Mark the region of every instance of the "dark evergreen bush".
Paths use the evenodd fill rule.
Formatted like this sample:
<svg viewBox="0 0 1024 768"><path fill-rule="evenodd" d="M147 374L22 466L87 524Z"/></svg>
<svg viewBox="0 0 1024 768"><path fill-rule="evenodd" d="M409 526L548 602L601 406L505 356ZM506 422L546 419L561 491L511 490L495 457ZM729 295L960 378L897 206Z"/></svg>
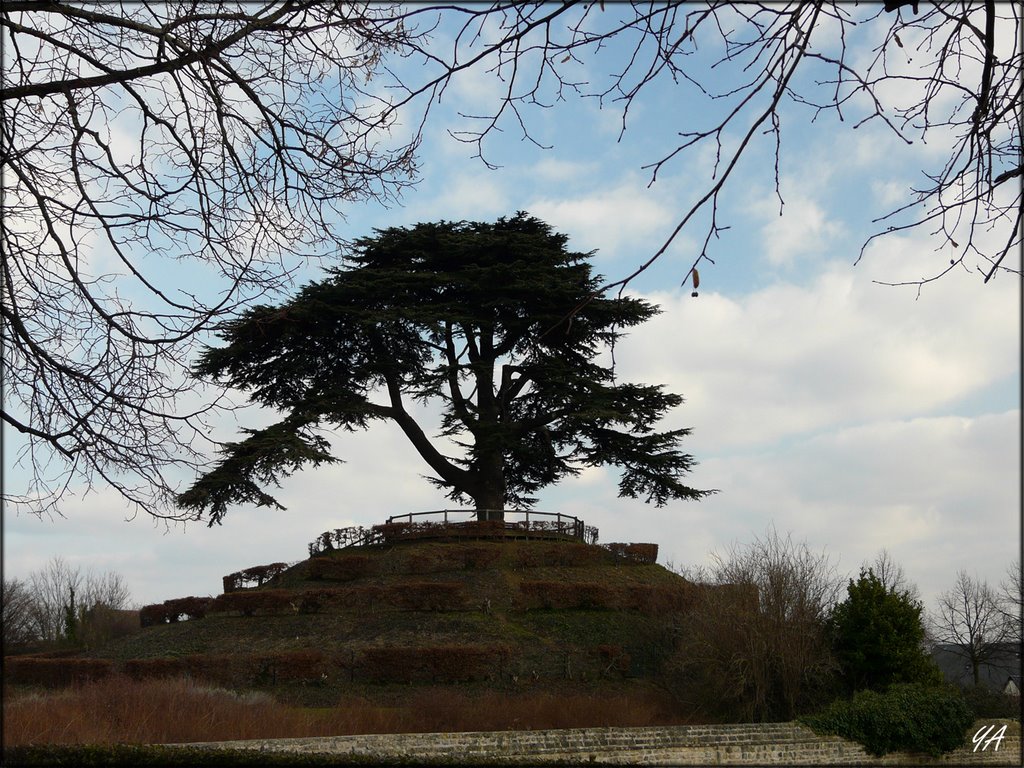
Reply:
<svg viewBox="0 0 1024 768"><path fill-rule="evenodd" d="M896 683L942 684L943 674L923 648L924 634L921 603L909 593L887 585L870 569L862 569L858 581L849 581L847 598L833 609L828 623L834 652L840 668L840 677L849 692L866 689L881 691Z"/></svg>
<svg viewBox="0 0 1024 768"><path fill-rule="evenodd" d="M838 735L862 744L871 755L880 756L890 752L924 752L933 757L965 745L967 732L974 721L974 715L960 692L951 686L928 686L914 683L893 685L883 693L867 690L859 691L851 699L836 701L817 714L801 717L800 721L812 728L817 733Z"/></svg>

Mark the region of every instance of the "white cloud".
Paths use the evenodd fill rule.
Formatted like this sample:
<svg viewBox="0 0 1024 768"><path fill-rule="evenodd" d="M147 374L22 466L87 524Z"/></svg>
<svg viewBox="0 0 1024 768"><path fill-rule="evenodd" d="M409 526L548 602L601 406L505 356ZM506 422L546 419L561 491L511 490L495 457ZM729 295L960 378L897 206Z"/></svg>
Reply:
<svg viewBox="0 0 1024 768"><path fill-rule="evenodd" d="M582 178L589 177L599 172L600 169L590 162L568 161L552 157L544 157L529 169L530 174L547 182L555 182L571 184Z"/></svg>
<svg viewBox="0 0 1024 768"><path fill-rule="evenodd" d="M842 232L842 228L837 222L830 220L821 205L808 197L796 195L784 197L785 206L780 217L776 199L766 200L757 206L757 212L769 221L762 228L765 256L772 266L792 267L801 257L818 256L831 250L831 245Z"/></svg>
<svg viewBox="0 0 1024 768"><path fill-rule="evenodd" d="M708 292L693 300L686 294L659 294L648 297L665 311L631 334L616 352L622 377L664 384L688 398L677 418L696 429L694 440L706 452L767 443L791 436L863 421L931 413L1017 371L1019 335L1016 325L1006 321L1018 308L1019 294L1012 283L984 285L972 277L952 274L917 301L905 291L869 283L857 269L834 265L804 286L780 282L735 299Z"/></svg>
<svg viewBox="0 0 1024 768"><path fill-rule="evenodd" d="M510 199L511 193L504 178L481 166L465 173L453 175L433 197L419 199L400 212L402 217L410 223L441 220L455 221L462 220L492 220L500 216L512 214L517 206L514 200Z"/></svg>
<svg viewBox="0 0 1024 768"><path fill-rule="evenodd" d="M957 568L979 568L988 579L996 581L1014 556L1019 538L1019 410L970 419L946 417L874 422L817 436L772 453L709 460L701 467L710 482L724 486L723 494L704 502L713 514L774 522L779 530L789 530L843 555L844 566L852 570L883 548L888 548L920 584L926 597L947 586Z"/></svg>
<svg viewBox="0 0 1024 768"><path fill-rule="evenodd" d="M585 251L598 250L598 257L622 256L636 259L638 242L651 242L662 237L669 228L676 212L663 188L655 192L636 180L625 180L614 186L581 196L566 195L558 196L549 191L529 203L528 210L553 226L556 230L573 234L571 246Z"/></svg>

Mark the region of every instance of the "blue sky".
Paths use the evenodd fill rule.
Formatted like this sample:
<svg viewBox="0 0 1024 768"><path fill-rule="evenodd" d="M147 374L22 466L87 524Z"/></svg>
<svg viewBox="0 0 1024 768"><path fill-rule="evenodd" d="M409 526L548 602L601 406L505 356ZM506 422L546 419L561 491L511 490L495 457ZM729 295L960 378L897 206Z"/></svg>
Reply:
<svg viewBox="0 0 1024 768"><path fill-rule="evenodd" d="M661 561L687 566L709 563L709 554L764 534L770 526L831 555L840 575L852 575L884 547L918 585L928 608L962 568L996 585L1020 550L1020 280L1006 273L985 286L978 275L958 269L920 291L874 284L922 277L939 270L950 254L921 231L876 240L855 267L862 244L879 227L870 220L889 211L942 155L942 141L907 146L876 121L856 129L827 115L810 125L808 108L791 103L784 108L780 184L785 206L780 218L769 139L751 147L721 201L719 222L730 227L711 247L715 264L702 264L699 298L680 282L699 252L703 229L686 230L629 290L662 306L662 314L627 337L615 352L621 379L663 384L687 399L664 424L695 429L683 447L700 461L689 482L722 492L700 503L673 503L661 509L616 497L616 470L593 470L542 493L538 509L576 514L600 529L600 540L657 542ZM479 112L494 92L495 81L479 70L452 84L427 123L421 153L421 180L396 206L354 205L338 229L351 237L370 234L372 228L436 220L490 220L525 209L570 236L571 248L595 252L597 270L612 279L621 278L658 249L710 176L711 156L700 150L663 168L653 186L645 166L673 149L676 131L714 114L680 87L661 83L635 101L620 141L621 110L580 98L526 113L532 133L548 150L524 140L514 121L484 144L495 171L473 158L474 149L447 134L466 127L458 112ZM218 594L222 575L254 564L304 559L307 543L328 528L379 523L390 515L448 507L443 495L421 478L429 470L396 428L381 424L364 433L333 438L344 464L298 473L276 493L288 511L234 508L220 527L165 525L140 516L131 521L118 494L102 488L66 501L62 518L5 517L5 576L24 576L56 555L87 568L119 571L140 604L188 595ZM583 75L597 82L602 62L590 62ZM253 414L238 417L243 426L268 417ZM7 483L17 483L19 470L8 467ZM225 421L222 436L231 438L234 427ZM319 276L311 267L301 280Z"/></svg>

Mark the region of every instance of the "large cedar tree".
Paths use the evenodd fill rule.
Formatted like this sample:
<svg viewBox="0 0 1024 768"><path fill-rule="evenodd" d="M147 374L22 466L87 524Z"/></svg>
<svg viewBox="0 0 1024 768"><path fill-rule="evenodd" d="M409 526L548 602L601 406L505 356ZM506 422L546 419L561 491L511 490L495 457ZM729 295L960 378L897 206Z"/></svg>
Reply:
<svg viewBox="0 0 1024 768"><path fill-rule="evenodd" d="M194 368L195 374L246 391L254 402L281 412L283 419L263 429L245 430L245 439L224 445L218 462L178 499L180 505L219 523L231 503L283 507L265 489L301 467L336 461L320 428L365 429L373 420L394 420L432 470L431 480L456 500L471 499L481 519L500 518L507 505L533 505L536 491L590 466L613 465L621 468L620 495L664 505L669 499L698 500L712 491L695 490L680 481L694 466L693 458L677 449L688 428L657 432L653 426L683 399L657 386L616 382L613 367L599 361L627 329L656 315L657 307L632 296L602 297L587 254L567 250L567 237L523 212L493 223L443 222L380 230L355 242L345 264L280 306L258 305L221 327L224 345L205 349ZM409 401L439 401L442 407L440 438L431 439L410 412Z"/></svg>

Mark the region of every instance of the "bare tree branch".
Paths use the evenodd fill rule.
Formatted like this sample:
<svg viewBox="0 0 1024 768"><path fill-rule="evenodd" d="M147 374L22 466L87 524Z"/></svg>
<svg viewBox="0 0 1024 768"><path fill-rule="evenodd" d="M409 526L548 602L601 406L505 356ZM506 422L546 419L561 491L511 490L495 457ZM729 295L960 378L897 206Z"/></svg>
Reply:
<svg viewBox="0 0 1024 768"><path fill-rule="evenodd" d="M180 479L191 476L204 459L207 416L232 405L221 394L196 392L187 375L195 343L216 323L254 300L284 287L303 258L335 250L340 242L332 230L346 204L369 198L391 200L414 179L417 136L389 137L396 115L374 81L384 56L417 40L387 6L326 4L309 0L259 3L6 3L0 21L6 60L0 89L3 216L0 232L4 384L3 423L29 440L18 458L32 474L26 492L4 496L13 509L56 513L71 482L114 486L131 506L159 517L179 518L171 502Z"/></svg>
<svg viewBox="0 0 1024 768"><path fill-rule="evenodd" d="M784 132L790 104L860 126L878 123L907 145L927 141L946 147L946 155L896 209L879 216L860 256L880 237L920 230L957 255L940 257L931 275L890 283L924 286L960 266L987 279L1018 268L1009 257L1021 248L1021 96L1024 89L1020 4L942 0L909 8L817 0L776 3L549 3L500 0L486 4L356 4L301 0L139 3L116 0L92 3L11 0L0 14L5 59L0 87L0 169L3 191L0 231L0 296L4 383L2 423L28 440L19 458L31 473L30 487L5 499L16 509L59 514L59 501L72 485L112 484L134 508L169 518L179 480L194 475L209 450L208 419L232 404L218 392L195 392L186 374L197 342L221 320L281 289L309 258L339 252L337 225L352 202L374 199L392 203L416 177L416 155L427 120L452 84L471 74L493 77L495 100L466 113L452 133L491 168L487 139L512 124L529 142L543 144L530 125L536 113L578 96L621 109L624 133L639 99L667 83L694 105L673 144L651 150L650 183L711 149L715 165L658 249L603 289L620 291L662 258L685 230L697 234L681 283L715 261L714 242L727 227L723 201L744 163L770 162L781 211Z"/></svg>

